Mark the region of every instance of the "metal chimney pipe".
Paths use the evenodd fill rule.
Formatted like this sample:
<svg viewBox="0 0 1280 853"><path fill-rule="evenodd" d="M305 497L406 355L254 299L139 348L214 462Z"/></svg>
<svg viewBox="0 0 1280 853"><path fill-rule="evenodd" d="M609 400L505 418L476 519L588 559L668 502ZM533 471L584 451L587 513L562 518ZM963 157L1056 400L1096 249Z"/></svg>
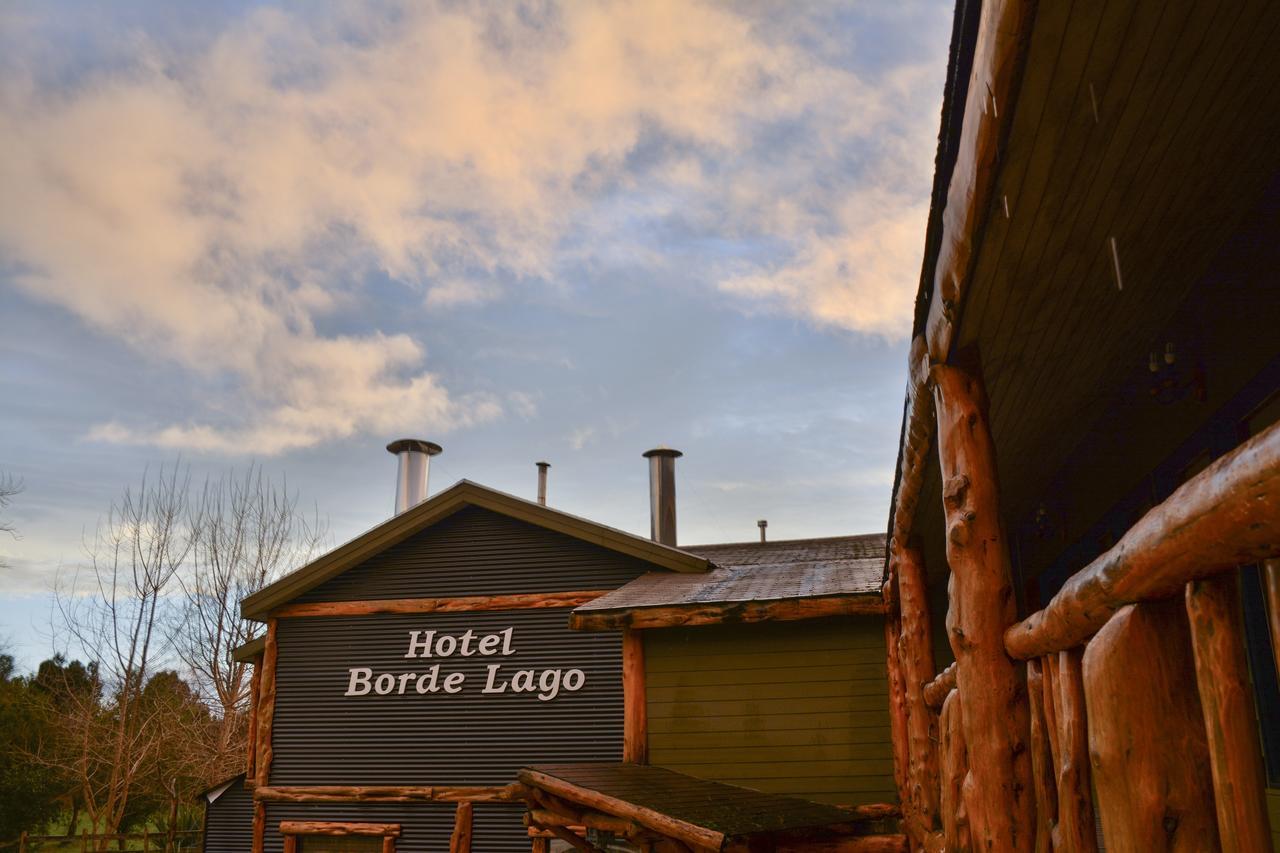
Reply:
<svg viewBox="0 0 1280 853"><path fill-rule="evenodd" d="M768 525L767 520L762 519L757 522L760 533L760 543L766 543L766 529Z"/></svg>
<svg viewBox="0 0 1280 853"><path fill-rule="evenodd" d="M387 445L387 451L398 457L398 466L395 502L395 514L398 515L424 501L427 497L430 457L442 453L442 447L432 442L408 438L395 441Z"/></svg>
<svg viewBox="0 0 1280 853"><path fill-rule="evenodd" d="M650 461L650 484L651 538L658 543L675 547L677 542L676 488L675 481L675 460L683 455L680 451L663 447L647 451L642 455Z"/></svg>
<svg viewBox="0 0 1280 853"><path fill-rule="evenodd" d="M547 503L547 484L548 470L551 466L547 461L540 461L536 463L538 470L537 502L544 507Z"/></svg>

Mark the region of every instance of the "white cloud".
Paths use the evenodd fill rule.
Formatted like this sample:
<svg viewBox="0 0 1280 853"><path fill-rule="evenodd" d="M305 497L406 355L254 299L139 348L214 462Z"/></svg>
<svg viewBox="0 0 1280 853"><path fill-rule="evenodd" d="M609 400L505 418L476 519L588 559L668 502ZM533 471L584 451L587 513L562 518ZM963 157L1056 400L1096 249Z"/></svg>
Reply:
<svg viewBox="0 0 1280 853"><path fill-rule="evenodd" d="M719 284L729 294L853 331L899 336L908 323L921 245L935 110L920 105L936 101L943 60L935 57L936 73L867 82L773 39L732 7L655 0L643 3L577 3L533 8L508 3L464 9L453 3L342 5L337 11L257 9L193 52L177 55L133 32L123 39L132 58L52 86L46 50L13 50L0 83L0 249L19 287L146 354L231 388L225 398L170 422L139 423L127 415L89 429L91 439L221 452L277 453L363 432L444 431L501 416L498 397L459 393L432 370L422 341L368 329L333 332L372 272L424 293L423 310L438 311L500 298L502 281L554 280L566 233L610 193L635 191L626 158L655 134L687 150L650 177L671 192L669 203L730 237L768 237L788 247L784 260L725 271ZM774 164L755 138L762 127L797 122L809 138ZM39 26L24 15L8 20L0 45L38 37ZM627 235L614 233L599 253L619 256ZM698 156L724 164L713 176L696 167ZM847 163L854 146L864 147L868 163ZM923 125L925 146L908 144Z"/></svg>

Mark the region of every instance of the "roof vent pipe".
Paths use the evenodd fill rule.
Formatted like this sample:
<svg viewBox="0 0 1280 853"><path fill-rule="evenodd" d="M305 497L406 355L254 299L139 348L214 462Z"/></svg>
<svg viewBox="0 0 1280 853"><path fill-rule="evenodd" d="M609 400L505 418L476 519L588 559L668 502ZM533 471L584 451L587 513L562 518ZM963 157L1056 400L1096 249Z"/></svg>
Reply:
<svg viewBox="0 0 1280 853"><path fill-rule="evenodd" d="M547 484L548 470L551 466L547 461L540 461L536 463L538 470L538 476L537 499L538 504L545 506L547 503Z"/></svg>
<svg viewBox="0 0 1280 853"><path fill-rule="evenodd" d="M432 442L416 439L401 439L388 444L386 450L397 456L398 466L395 501L395 514L398 515L424 501L427 497L430 457L440 454L442 450L441 446Z"/></svg>
<svg viewBox="0 0 1280 853"><path fill-rule="evenodd" d="M642 455L649 460L650 468L651 539L661 544L675 547L677 542L677 528L675 470L675 460L683 455L680 451L664 447L660 447L646 452Z"/></svg>
<svg viewBox="0 0 1280 853"><path fill-rule="evenodd" d="M766 529L768 525L767 520L761 519L757 523L760 533L760 543L766 543Z"/></svg>

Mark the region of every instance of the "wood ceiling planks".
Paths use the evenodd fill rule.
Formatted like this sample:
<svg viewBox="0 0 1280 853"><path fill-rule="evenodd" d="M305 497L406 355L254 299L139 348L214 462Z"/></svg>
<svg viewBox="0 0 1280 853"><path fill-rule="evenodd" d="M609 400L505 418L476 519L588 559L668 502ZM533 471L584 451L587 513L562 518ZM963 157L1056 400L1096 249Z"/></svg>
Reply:
<svg viewBox="0 0 1280 853"><path fill-rule="evenodd" d="M1277 167L1274 142L1280 110L1274 40L1280 15L1265 2L1229 6L1199 3L1078 4L1042 4L1003 169L962 319L960 344L979 344L991 391L992 417L1006 490L1006 513L1022 511L1114 393L1134 358L1140 358ZM1125 289L1116 290L1107 239L1117 235ZM937 500L934 483L925 483L921 503ZM1007 197L1012 218L1004 217L1002 197Z"/></svg>

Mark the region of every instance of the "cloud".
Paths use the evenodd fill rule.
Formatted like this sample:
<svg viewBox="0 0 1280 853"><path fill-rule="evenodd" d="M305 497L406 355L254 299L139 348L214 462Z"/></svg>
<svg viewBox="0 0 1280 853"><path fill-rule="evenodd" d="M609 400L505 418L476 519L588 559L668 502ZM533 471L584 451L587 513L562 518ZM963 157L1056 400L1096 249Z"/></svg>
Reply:
<svg viewBox="0 0 1280 853"><path fill-rule="evenodd" d="M923 229L929 151L905 141L936 120L928 107L940 89L942 56L930 57L938 72L865 80L769 33L759 20L730 6L657 0L643 3L488 4L386 3L252 10L182 50L134 31L94 37L118 41L99 52L111 59L82 69L47 46L30 47L46 33L37 14L12 15L5 25L0 93L0 248L10 281L33 297L63 307L91 327L216 389L205 409L149 424L126 414L87 431L94 440L230 453L276 454L364 432L446 431L502 416L501 397L457 391L433 368L423 342L411 334L344 325L374 276L388 277L428 313L490 302L515 283L554 283L582 255L566 248L583 224L599 218L609 229L587 255L653 260L636 246L631 220L681 214L724 240L771 241L780 251L747 264L735 258L709 268L708 279L736 300L848 330L898 337L908 325ZM785 129L792 142L769 141Z"/></svg>

